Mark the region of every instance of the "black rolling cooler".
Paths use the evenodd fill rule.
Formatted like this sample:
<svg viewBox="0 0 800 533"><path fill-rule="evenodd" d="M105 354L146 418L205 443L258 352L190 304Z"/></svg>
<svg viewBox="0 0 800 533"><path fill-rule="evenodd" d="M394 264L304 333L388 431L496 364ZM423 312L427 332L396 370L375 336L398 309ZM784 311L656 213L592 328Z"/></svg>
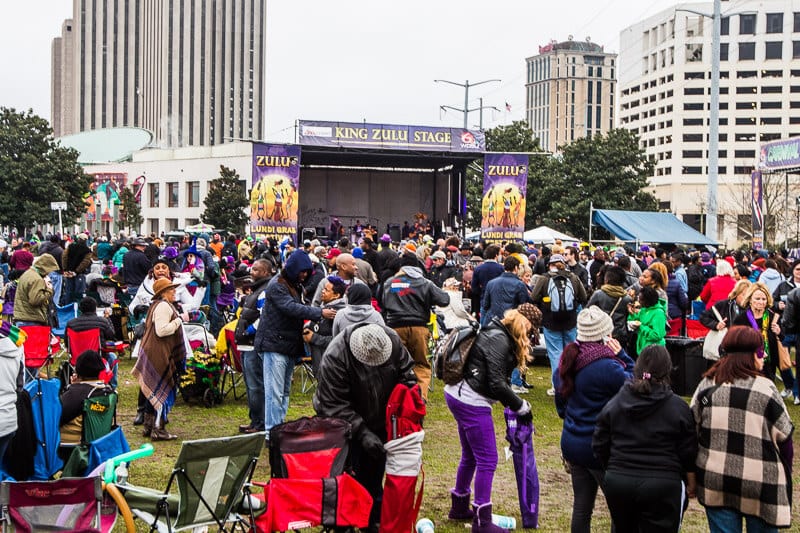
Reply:
<svg viewBox="0 0 800 533"><path fill-rule="evenodd" d="M674 392L681 396L692 396L702 378L703 374L707 368L706 361L703 357L703 349L704 337L697 337L698 334L705 335L701 328L695 327L689 328L689 335L687 335L687 322L685 316L680 322L680 334L673 336L669 335L665 337L666 347L670 355L672 363L671 385ZM696 321L691 321L693 327Z"/></svg>

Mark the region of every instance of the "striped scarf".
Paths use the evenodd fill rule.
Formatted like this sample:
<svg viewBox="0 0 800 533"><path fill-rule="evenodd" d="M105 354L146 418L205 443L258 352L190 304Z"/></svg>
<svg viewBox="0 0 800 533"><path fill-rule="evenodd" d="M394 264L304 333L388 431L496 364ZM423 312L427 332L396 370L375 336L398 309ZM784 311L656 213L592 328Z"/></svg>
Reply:
<svg viewBox="0 0 800 533"><path fill-rule="evenodd" d="M0 337L9 338L17 346L21 346L27 340L27 333L17 327L6 321L2 321L0 324Z"/></svg>

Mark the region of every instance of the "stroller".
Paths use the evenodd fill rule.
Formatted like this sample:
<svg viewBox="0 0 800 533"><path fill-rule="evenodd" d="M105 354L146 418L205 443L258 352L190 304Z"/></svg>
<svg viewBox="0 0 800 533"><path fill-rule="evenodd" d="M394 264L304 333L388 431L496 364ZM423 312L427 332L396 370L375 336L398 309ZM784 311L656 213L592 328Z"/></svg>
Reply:
<svg viewBox="0 0 800 533"><path fill-rule="evenodd" d="M186 366L179 382L179 389L184 401L189 402L193 399L201 400L206 407L212 407L222 402L223 397L221 384L224 368L221 360L212 349L208 332L202 325L194 324L185 324L184 327L193 351L190 357L187 357Z"/></svg>

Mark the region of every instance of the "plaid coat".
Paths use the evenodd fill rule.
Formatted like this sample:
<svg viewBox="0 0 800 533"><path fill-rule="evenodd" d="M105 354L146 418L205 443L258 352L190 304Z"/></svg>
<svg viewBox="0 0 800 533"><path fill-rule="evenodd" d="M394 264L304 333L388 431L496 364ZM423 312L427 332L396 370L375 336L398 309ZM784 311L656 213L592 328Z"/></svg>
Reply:
<svg viewBox="0 0 800 533"><path fill-rule="evenodd" d="M706 378L700 383L690 404L698 429L699 450L697 458L697 495L699 503L709 507L728 507L745 514L759 517L769 524L779 527L788 527L791 521L790 496L790 478L779 454L778 445L791 437L793 426L786 408L775 385L770 380L759 376L724 384L707 394L708 404L704 406L700 400L705 390L714 387L714 381Z"/></svg>

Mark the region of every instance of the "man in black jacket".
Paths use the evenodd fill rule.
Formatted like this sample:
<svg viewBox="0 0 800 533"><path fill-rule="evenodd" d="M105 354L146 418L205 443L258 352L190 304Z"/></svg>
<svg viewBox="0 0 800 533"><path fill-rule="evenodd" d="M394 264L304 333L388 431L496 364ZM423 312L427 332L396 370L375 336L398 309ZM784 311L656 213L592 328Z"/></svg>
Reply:
<svg viewBox="0 0 800 533"><path fill-rule="evenodd" d="M246 385L248 408L250 423L238 426L241 433L252 433L264 430L264 401L263 360L260 353L254 348L255 334L258 328L261 310L265 300L265 288L272 275L271 263L263 259L258 259L253 264L250 271L252 281L248 288L251 292L242 299L241 311L235 332L235 341L241 354L244 377Z"/></svg>
<svg viewBox="0 0 800 533"><path fill-rule="evenodd" d="M144 253L144 251L148 244L144 239L138 238L133 240L131 249L123 256L123 274L128 294L134 297L139 287L147 275L152 265L150 261Z"/></svg>
<svg viewBox="0 0 800 533"><path fill-rule="evenodd" d="M266 286L265 297L256 334L254 347L261 355L263 362L265 409L265 429L268 438L272 427L283 422L288 408L292 376L296 359L304 354L302 331L304 320L318 321L322 318L332 319L337 314L335 310L309 306L304 304L302 284L312 270L312 264L308 254L301 250L296 250L290 254L280 274L272 278Z"/></svg>
<svg viewBox="0 0 800 533"><path fill-rule="evenodd" d="M385 326L374 324L359 324L348 327L333 339L325 352L318 375L318 386L313 399L313 406L318 415L342 418L351 422L353 438L351 455L355 477L372 495L373 503L368 531L378 531L383 492L382 483L385 467L385 453L383 445L387 440L386 425L386 411L389 398L396 385L403 384L411 388L417 381L413 369L414 363L399 337L393 330Z"/></svg>

